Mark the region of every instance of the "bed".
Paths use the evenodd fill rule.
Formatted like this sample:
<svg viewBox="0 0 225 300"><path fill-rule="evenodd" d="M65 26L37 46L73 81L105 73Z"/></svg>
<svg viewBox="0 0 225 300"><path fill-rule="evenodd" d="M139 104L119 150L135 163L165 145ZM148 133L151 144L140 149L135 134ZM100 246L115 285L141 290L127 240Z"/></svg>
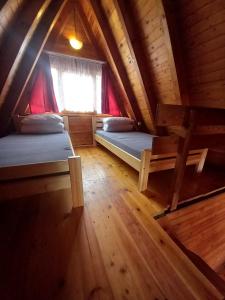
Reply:
<svg viewBox="0 0 225 300"><path fill-rule="evenodd" d="M145 133L136 131L124 132L109 132L102 130L96 130L95 137L96 142L102 145L139 172L138 190L142 192L147 189L148 179L148 175L153 172L170 169L175 167L176 157L176 149L177 141L176 137L167 136L165 137L158 137ZM190 151L188 156L187 165L196 164L198 172L201 172L200 168L204 153L204 149Z"/></svg>
<svg viewBox="0 0 225 300"><path fill-rule="evenodd" d="M83 193L81 167L80 157L75 155L68 132L66 130L61 133L47 134L11 134L0 139L0 173L1 191L0 198L5 199L51 191L64 188L71 188L72 207L76 207L83 206Z"/></svg>

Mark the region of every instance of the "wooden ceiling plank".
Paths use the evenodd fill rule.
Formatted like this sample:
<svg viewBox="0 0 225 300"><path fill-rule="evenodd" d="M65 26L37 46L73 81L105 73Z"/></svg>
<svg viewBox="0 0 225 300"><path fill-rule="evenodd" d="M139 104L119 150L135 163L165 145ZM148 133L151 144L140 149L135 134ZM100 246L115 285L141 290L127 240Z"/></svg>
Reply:
<svg viewBox="0 0 225 300"><path fill-rule="evenodd" d="M137 121L142 123L143 129L147 129L138 105L132 88L122 59L114 37L109 24L103 8L102 7L99 1L95 0L90 0L91 6L99 25L99 29L106 43L111 56L114 62L115 67L122 83L123 87L132 109L132 117Z"/></svg>
<svg viewBox="0 0 225 300"><path fill-rule="evenodd" d="M100 55L100 57L104 60L106 60L105 56L102 50L99 46L97 42L94 34L89 23L82 7L79 2L77 2L77 6L78 12L80 16L84 26L86 33L92 44ZM127 116L128 114L125 108L123 101L122 102L123 97L118 85L115 76L111 70L110 71L110 76L113 87L113 89L117 99L119 107L123 116Z"/></svg>
<svg viewBox="0 0 225 300"><path fill-rule="evenodd" d="M0 11L2 9L7 2L7 0L1 0L0 3Z"/></svg>
<svg viewBox="0 0 225 300"><path fill-rule="evenodd" d="M83 8L80 4L81 3L77 2L76 7L78 11L78 13L80 17L83 24L83 25L85 32L91 43L94 47L95 49L99 54L102 60L105 60L105 55L103 53L101 48L99 47L94 34L89 23L85 14Z"/></svg>
<svg viewBox="0 0 225 300"><path fill-rule="evenodd" d="M29 12L31 10L36 10L35 15L30 26L28 30L24 29L25 25L21 21L19 17L18 20L10 31L6 40L3 44L0 51L0 62L1 66L0 85L1 90L0 97L0 106L2 105L8 92L10 88L24 54L38 25L40 22L43 15L47 9L49 5L52 0L46 0L44 1L33 2L27 4L25 13L23 13L22 18L26 17L26 12ZM5 57L6 50L8 55ZM14 30L13 34L10 33ZM28 25L26 23L26 28Z"/></svg>
<svg viewBox="0 0 225 300"><path fill-rule="evenodd" d="M53 27L55 24L64 6L68 0L54 0L49 5L33 35L30 41L28 46L25 51L22 59L18 67L18 69L7 94L4 102L0 110L1 127L0 128L0 136L2 136L6 133L8 129L13 115L18 107L23 93L38 59L49 36ZM23 103L23 105L27 106L27 103Z"/></svg>
<svg viewBox="0 0 225 300"><path fill-rule="evenodd" d="M53 29L51 34L46 44L45 48L49 50L56 44L59 38L62 34L69 19L71 15L71 11L73 8L72 3L68 1L63 10L56 24Z"/></svg>
<svg viewBox="0 0 225 300"><path fill-rule="evenodd" d="M140 83L147 107L148 107L150 118L154 125L154 119L156 111L157 101L153 93L153 89L151 83L151 75L149 71L146 56L143 50L145 48L140 45L141 41L138 35L138 31L135 25L134 21L135 19L131 9L129 1L119 0L113 0L114 4L120 20L125 37L129 47L137 75ZM154 132L156 126L152 125Z"/></svg>
<svg viewBox="0 0 225 300"><path fill-rule="evenodd" d="M80 6L79 2L77 2L76 7L76 8L78 12L78 14L80 18L80 22L82 23L82 27L84 30L84 32L89 42L90 43L94 46L95 50L97 50L96 46L95 37L94 40L92 40L90 31L91 31L90 26L84 13L81 6ZM85 22L86 21L88 22Z"/></svg>
<svg viewBox="0 0 225 300"><path fill-rule="evenodd" d="M167 49L169 61L173 83L174 90L177 104L189 105L190 101L189 100L189 96L188 92L186 74L182 53L183 53L179 35L176 22L176 4L171 1L158 0L157 3L158 7L161 17L161 22L164 34L164 39Z"/></svg>

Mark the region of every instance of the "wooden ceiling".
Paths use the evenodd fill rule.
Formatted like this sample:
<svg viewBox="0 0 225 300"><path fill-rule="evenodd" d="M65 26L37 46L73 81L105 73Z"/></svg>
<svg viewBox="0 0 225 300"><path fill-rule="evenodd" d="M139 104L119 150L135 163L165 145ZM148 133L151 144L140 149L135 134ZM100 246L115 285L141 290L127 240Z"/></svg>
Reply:
<svg viewBox="0 0 225 300"><path fill-rule="evenodd" d="M89 24L85 26L84 22L79 11L79 5L73 1L68 1L63 10L56 24L53 29L45 48L47 50L66 54L71 55L93 59L101 59L101 55L97 52L89 36L88 31ZM75 36L75 30L78 39L82 40L83 44L82 50L78 51L71 48L69 44L69 38Z"/></svg>
<svg viewBox="0 0 225 300"><path fill-rule="evenodd" d="M167 0L82 0L48 1L40 0L36 1L36 6L28 1L17 1L7 0L1 8L0 13L8 11L8 17L0 20L0 41L5 41L4 34L12 44L12 39L5 33L8 25L13 26L12 18L16 18L13 25L18 24L15 30L29 26L33 29L32 34L37 36L40 29L34 23L35 11L38 15L38 6L46 4L46 12L51 9L52 2L61 2L60 11L49 26L54 24L42 40L42 45L36 53L39 55L47 37L49 37L44 49L62 53L107 61L110 68L110 72L122 111L142 123L143 127L150 131L155 132L154 119L157 103L210 106L215 107L225 107L225 62L224 58L225 48L225 0L181 0L177 1ZM10 100L10 92L14 93L15 80L7 81L9 70L17 77L17 66L23 73L24 71L18 58L19 44L12 55L7 59L5 76L0 84L7 87L5 94L1 92L0 108L0 119L4 120L11 117L16 109L12 109L18 101L31 73L26 70L23 83L15 95L17 99ZM74 7L76 11L76 27L78 35L84 44L83 50L75 51L69 46L68 38L74 31ZM6 43L1 42L0 47L1 59L5 58ZM20 20L26 10L31 12L27 16L25 24ZM20 34L21 41L26 39L26 30ZM28 38L24 50L32 46ZM33 68L37 60L33 59L29 67ZM39 22L43 23L45 12ZM7 100L12 104L6 105ZM31 11L33 8L33 18Z"/></svg>

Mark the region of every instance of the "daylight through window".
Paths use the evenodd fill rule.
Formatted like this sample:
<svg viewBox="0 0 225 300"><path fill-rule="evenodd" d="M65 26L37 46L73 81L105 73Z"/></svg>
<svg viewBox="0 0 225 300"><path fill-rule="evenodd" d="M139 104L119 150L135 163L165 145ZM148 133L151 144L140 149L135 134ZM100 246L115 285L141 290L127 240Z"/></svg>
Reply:
<svg viewBox="0 0 225 300"><path fill-rule="evenodd" d="M66 111L81 112L94 112L101 113L101 84L102 68L102 64L86 60L76 59L72 57L54 55L50 55L51 70L53 79L53 84L56 98L59 109L60 112L66 110Z"/></svg>

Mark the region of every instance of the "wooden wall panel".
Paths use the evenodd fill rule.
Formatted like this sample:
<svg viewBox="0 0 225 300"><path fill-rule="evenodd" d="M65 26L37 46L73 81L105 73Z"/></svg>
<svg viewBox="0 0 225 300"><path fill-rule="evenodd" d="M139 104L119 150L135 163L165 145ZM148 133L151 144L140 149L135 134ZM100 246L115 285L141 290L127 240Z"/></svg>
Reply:
<svg viewBox="0 0 225 300"><path fill-rule="evenodd" d="M183 0L181 1L177 1L179 10L179 23L181 30L182 42L184 46L184 53L185 57L189 91L191 104L196 105L200 105L214 107L225 107L225 0L216 0L212 1L206 0L193 0L191 1Z"/></svg>
<svg viewBox="0 0 225 300"><path fill-rule="evenodd" d="M147 1L143 0L134 0L132 4L138 26L140 28L139 37L143 43L146 55L148 60L148 64L151 74L152 84L155 96L158 103L162 103L181 104L182 102L177 81L174 79L167 44L167 39L164 27L163 29L164 14L158 1L154 0ZM131 52L120 22L119 16L113 3L113 1L101 0L102 5L107 16L115 39L128 74L135 95L143 117L149 129L152 127L152 121L149 112L148 102L146 103L143 92L140 88L140 82L135 69Z"/></svg>
<svg viewBox="0 0 225 300"><path fill-rule="evenodd" d="M7 1L3 1L5 2L3 6L1 7L0 8L0 44L2 39L2 38L6 29L7 29L11 22L12 22L13 18L18 10L19 9L20 9L25 0L16 0L18 1L13 0L9 0Z"/></svg>
<svg viewBox="0 0 225 300"><path fill-rule="evenodd" d="M133 7L137 15L138 22L141 29L141 33L143 41L147 54L149 61L149 65L152 70L154 90L156 91L156 95L159 103L175 104L180 104L181 102L180 95L176 96L176 88L173 81L172 76L172 72L171 67L169 61L169 56L168 49L166 45L166 41L165 34L162 22L164 17L160 9L159 4L160 1L152 0L138 0L136 1L132 0Z"/></svg>
<svg viewBox="0 0 225 300"><path fill-rule="evenodd" d="M129 33L125 32L125 30L122 18L124 17L119 14L120 8L115 6L116 1L112 1L102 0L101 2L104 10L108 18L109 23L122 59L136 99L143 118L145 125L149 131L155 130L154 129L152 114L148 97L145 92L143 88L143 81L140 80L140 73L139 75L140 68L138 67L138 63L135 58L135 54L133 51L132 41L130 41ZM132 38L136 38L134 34Z"/></svg>

